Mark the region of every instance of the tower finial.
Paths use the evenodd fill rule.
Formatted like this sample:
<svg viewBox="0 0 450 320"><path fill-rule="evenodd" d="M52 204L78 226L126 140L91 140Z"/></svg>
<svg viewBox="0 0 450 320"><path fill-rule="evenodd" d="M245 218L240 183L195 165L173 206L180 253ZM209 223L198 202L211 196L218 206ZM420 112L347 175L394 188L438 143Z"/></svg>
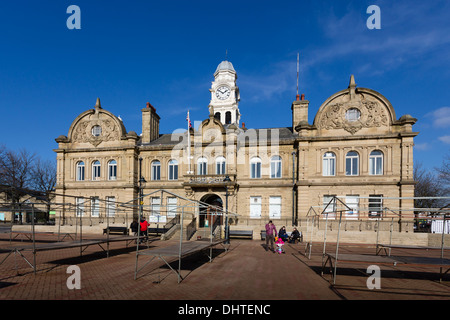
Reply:
<svg viewBox="0 0 450 320"><path fill-rule="evenodd" d="M225 61L228 61L228 51L226 48L226 52Z"/></svg>
<svg viewBox="0 0 450 320"><path fill-rule="evenodd" d="M101 109L101 107L100 98L97 98L95 106L95 109Z"/></svg>
<svg viewBox="0 0 450 320"><path fill-rule="evenodd" d="M354 76L352 73L350 80L349 87L350 97L352 100L355 96L355 93L356 85Z"/></svg>

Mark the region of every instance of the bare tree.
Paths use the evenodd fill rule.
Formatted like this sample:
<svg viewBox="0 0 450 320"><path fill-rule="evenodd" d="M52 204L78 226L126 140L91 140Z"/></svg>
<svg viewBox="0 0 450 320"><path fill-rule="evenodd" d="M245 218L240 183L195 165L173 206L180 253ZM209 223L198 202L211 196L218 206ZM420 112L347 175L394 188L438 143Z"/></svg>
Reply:
<svg viewBox="0 0 450 320"><path fill-rule="evenodd" d="M31 187L32 176L33 166L37 155L30 153L24 149L17 152L5 149L1 152L0 161L0 170L1 174L0 181L2 184L7 185L16 189L22 189Z"/></svg>
<svg viewBox="0 0 450 320"><path fill-rule="evenodd" d="M33 167L36 156L35 154L30 153L24 149L17 152L3 148L0 155L0 183L7 187L4 189L11 201L11 205L13 209L11 212L11 220L13 222L16 210L18 211L20 223L22 221L22 214L20 208L20 200L24 193L23 190L31 186L32 174Z"/></svg>
<svg viewBox="0 0 450 320"><path fill-rule="evenodd" d="M50 211L50 204L54 196L53 192L56 184L56 163L49 160L43 161L38 157L33 167L31 177L31 185L33 189L41 193L41 199L45 199L47 208L46 212L46 220L48 220L48 215Z"/></svg>
<svg viewBox="0 0 450 320"><path fill-rule="evenodd" d="M31 176L31 185L32 189L46 193L53 191L56 184L56 164L52 161L48 160L44 161L39 158L37 158L32 169Z"/></svg>
<svg viewBox="0 0 450 320"><path fill-rule="evenodd" d="M0 160L0 170L2 173L2 183L10 186L16 188L25 188L30 187L31 183L31 175L33 168L33 163L37 155L30 153L24 149L17 152L9 150L4 151Z"/></svg>
<svg viewBox="0 0 450 320"><path fill-rule="evenodd" d="M415 164L413 175L416 182L415 189L415 197L440 197L444 196L444 189L441 181L434 173L424 169L421 163ZM415 199L414 204L416 208L437 208L443 205L443 199Z"/></svg>
<svg viewBox="0 0 450 320"><path fill-rule="evenodd" d="M435 169L438 173L438 177L443 187L445 196L450 196L450 154L449 154L445 156L441 167Z"/></svg>

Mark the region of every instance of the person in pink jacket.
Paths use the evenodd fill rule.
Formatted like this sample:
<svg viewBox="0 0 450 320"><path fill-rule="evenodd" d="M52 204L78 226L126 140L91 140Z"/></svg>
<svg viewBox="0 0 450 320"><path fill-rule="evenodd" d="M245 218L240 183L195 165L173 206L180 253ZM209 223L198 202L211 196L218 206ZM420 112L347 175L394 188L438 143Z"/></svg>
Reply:
<svg viewBox="0 0 450 320"><path fill-rule="evenodd" d="M271 251L274 252L274 238L277 234L277 231L275 226L272 222L272 220L270 220L268 224L267 223L265 227L266 231L266 252L269 248L269 241L271 246Z"/></svg>

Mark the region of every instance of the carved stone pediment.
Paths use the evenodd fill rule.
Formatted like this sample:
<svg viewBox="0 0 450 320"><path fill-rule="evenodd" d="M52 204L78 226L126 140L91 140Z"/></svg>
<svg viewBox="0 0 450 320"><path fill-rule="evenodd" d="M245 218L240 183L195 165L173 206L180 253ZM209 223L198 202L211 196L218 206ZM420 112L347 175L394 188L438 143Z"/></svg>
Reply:
<svg viewBox="0 0 450 320"><path fill-rule="evenodd" d="M343 129L352 134L354 134L363 128L386 126L389 122L387 113L382 105L378 102L362 98L360 99L354 99L348 102L337 102L326 107L319 121L319 127L328 130L333 129ZM357 109L353 112L359 113L357 118L348 119L347 112L351 109Z"/></svg>
<svg viewBox="0 0 450 320"><path fill-rule="evenodd" d="M109 141L119 140L120 136L119 130L113 121L108 119L100 120L93 120L95 121L86 120L79 122L76 127L73 134L73 140L77 142L91 143L92 145L96 147L102 143L102 142ZM97 126L101 128L100 134L96 135L93 134L93 127Z"/></svg>

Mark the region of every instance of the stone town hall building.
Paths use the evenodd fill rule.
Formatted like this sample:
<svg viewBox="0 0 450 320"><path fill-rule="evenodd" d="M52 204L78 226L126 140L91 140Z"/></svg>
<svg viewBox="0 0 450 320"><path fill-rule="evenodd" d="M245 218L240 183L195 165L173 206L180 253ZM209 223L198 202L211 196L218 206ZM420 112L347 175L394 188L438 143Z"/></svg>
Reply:
<svg viewBox="0 0 450 320"><path fill-rule="evenodd" d="M236 72L230 61L223 61L217 67L210 90L209 115L199 127L181 134L164 134L159 131L160 118L155 108L149 103L142 110L142 135L127 130L120 118L103 108L98 98L94 108L82 112L70 125L67 136L57 137L57 202L73 203L94 224L102 220L101 203L105 203L109 216L120 217L119 204L132 202L140 196L140 175L147 181L143 185L143 195L162 188L183 197L221 206L228 200L228 210L240 215L230 222L233 228L254 229L257 233L270 218L279 226L303 225L311 207L323 208L335 194L353 210L346 211L344 217L348 221L359 221L382 217L382 207L413 208L413 200L399 199L414 196L413 166L413 138L418 134L411 129L416 120L408 114L397 119L393 106L383 95L371 89L357 87L352 75L348 87L330 96L320 107L312 123L308 122L309 103L303 95L288 105L275 108L292 108L292 121L281 128L247 129L242 121L239 106L240 97ZM161 208L173 208L179 199L168 194L155 193L144 198L144 206L151 209L149 214L162 214ZM198 228L205 225L205 218L197 217ZM229 194L226 200L226 186ZM223 181L228 176L230 181Z"/></svg>

